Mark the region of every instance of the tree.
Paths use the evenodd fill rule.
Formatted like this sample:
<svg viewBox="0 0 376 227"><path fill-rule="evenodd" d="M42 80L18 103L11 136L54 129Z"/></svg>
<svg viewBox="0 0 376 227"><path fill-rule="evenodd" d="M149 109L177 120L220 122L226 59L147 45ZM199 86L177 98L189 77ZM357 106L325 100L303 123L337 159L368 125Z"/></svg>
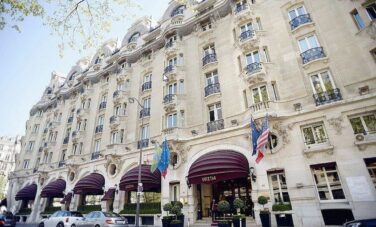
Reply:
<svg viewBox="0 0 376 227"><path fill-rule="evenodd" d="M47 26L51 29L51 33L60 36L59 51L61 57L66 45L80 52L89 48L99 46L103 41L104 35L110 31L112 22L132 18L130 9L140 8L133 0L66 0L62 1L50 0L2 0L0 3L0 30L4 30L4 28L8 26L18 31L21 31L20 26L25 17L30 16L40 17Z"/></svg>

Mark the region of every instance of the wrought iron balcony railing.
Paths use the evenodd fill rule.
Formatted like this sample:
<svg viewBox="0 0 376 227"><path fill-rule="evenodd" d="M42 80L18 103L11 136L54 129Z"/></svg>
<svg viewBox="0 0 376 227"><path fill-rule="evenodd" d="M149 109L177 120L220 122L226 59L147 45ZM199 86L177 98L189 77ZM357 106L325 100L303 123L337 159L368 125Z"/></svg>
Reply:
<svg viewBox="0 0 376 227"><path fill-rule="evenodd" d="M220 84L218 83L213 83L215 84L210 84L205 87L205 97L206 97L212 94L219 93L220 93Z"/></svg>
<svg viewBox="0 0 376 227"><path fill-rule="evenodd" d="M246 30L248 31L243 31L240 35L239 37L240 41L243 41L249 38L252 38L254 35L254 31L252 30Z"/></svg>
<svg viewBox="0 0 376 227"><path fill-rule="evenodd" d="M312 20L309 14L302 14L304 15L300 15L292 19L289 23L291 27L291 30L293 30L300 26L301 25L312 22Z"/></svg>
<svg viewBox="0 0 376 227"><path fill-rule="evenodd" d="M202 60L203 64L203 66L204 66L210 63L215 62L217 61L217 57L215 53L211 54L208 54L204 56Z"/></svg>
<svg viewBox="0 0 376 227"><path fill-rule="evenodd" d="M101 102L99 106L99 110L107 108L106 107L106 101L102 101L104 102Z"/></svg>
<svg viewBox="0 0 376 227"><path fill-rule="evenodd" d="M117 121L118 117L115 115L114 115L110 117L110 124L115 123Z"/></svg>
<svg viewBox="0 0 376 227"><path fill-rule="evenodd" d="M259 62L255 62L250 64L249 63L246 67L246 70L247 74L253 74L257 72L261 71L262 67L261 63Z"/></svg>
<svg viewBox="0 0 376 227"><path fill-rule="evenodd" d="M150 116L150 108L143 108L140 112L140 118L141 118L145 117Z"/></svg>
<svg viewBox="0 0 376 227"><path fill-rule="evenodd" d="M170 103L174 100L175 94L168 94L164 96L163 102L166 104Z"/></svg>
<svg viewBox="0 0 376 227"><path fill-rule="evenodd" d="M302 59L302 63L305 64L314 60L325 57L326 56L324 52L322 47L314 47L316 48L312 48L300 54Z"/></svg>
<svg viewBox="0 0 376 227"><path fill-rule="evenodd" d="M103 131L103 125L98 125L97 127L96 125L95 132L96 133L102 133Z"/></svg>
<svg viewBox="0 0 376 227"><path fill-rule="evenodd" d="M152 88L152 82L150 81L146 82L145 81L142 85L142 91L148 90Z"/></svg>
<svg viewBox="0 0 376 227"><path fill-rule="evenodd" d="M207 123L207 130L208 134L209 132L213 132L215 131L224 129L224 120L222 119L214 121L212 121Z"/></svg>
<svg viewBox="0 0 376 227"><path fill-rule="evenodd" d="M137 144L137 148L139 149L144 148L149 146L149 139L141 139L143 140L139 140Z"/></svg>
<svg viewBox="0 0 376 227"><path fill-rule="evenodd" d="M313 95L314 100L316 105L317 106L333 102L337 101L342 100L342 96L340 90L341 89L336 88L335 89L327 91L314 94Z"/></svg>
<svg viewBox="0 0 376 227"><path fill-rule="evenodd" d="M164 74L165 74L169 73L173 71L175 67L174 65L169 65L167 66L166 66L164 70Z"/></svg>
<svg viewBox="0 0 376 227"><path fill-rule="evenodd" d="M242 11L247 9L248 7L248 5L246 4L240 4L242 5L237 5L235 8L235 14L236 14Z"/></svg>

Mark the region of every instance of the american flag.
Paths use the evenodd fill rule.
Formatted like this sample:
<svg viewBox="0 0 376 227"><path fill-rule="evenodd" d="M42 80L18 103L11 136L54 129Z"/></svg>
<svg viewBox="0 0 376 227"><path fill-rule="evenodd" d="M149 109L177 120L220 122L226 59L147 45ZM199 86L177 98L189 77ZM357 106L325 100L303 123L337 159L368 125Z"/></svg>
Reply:
<svg viewBox="0 0 376 227"><path fill-rule="evenodd" d="M262 124L261 135L258 137L257 142L257 149L258 155L257 153L256 163L259 163L264 156L263 151L265 150L265 146L268 142L269 134L270 133L269 128L268 118L268 114L266 114Z"/></svg>

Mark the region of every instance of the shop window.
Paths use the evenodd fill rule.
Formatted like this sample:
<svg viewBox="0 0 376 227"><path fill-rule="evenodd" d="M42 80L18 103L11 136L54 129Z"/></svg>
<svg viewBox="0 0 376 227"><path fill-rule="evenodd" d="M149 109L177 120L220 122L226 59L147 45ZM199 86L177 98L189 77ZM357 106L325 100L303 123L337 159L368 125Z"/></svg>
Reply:
<svg viewBox="0 0 376 227"><path fill-rule="evenodd" d="M365 159L365 163L370 176L372 181L375 188L376 190L376 157L372 158L369 158Z"/></svg>
<svg viewBox="0 0 376 227"><path fill-rule="evenodd" d="M322 211L321 210L325 225L339 225L341 226L346 222L354 220L354 217L352 211L349 209L327 209Z"/></svg>
<svg viewBox="0 0 376 227"><path fill-rule="evenodd" d="M82 205L101 205L101 201L102 195L86 195L85 198L85 204Z"/></svg>
<svg viewBox="0 0 376 227"><path fill-rule="evenodd" d="M141 194L140 201L142 203L157 203L161 201L161 196L160 192L145 192ZM129 196L128 201L130 201L130 203L137 203L137 192L133 191L131 192L129 192L128 195Z"/></svg>

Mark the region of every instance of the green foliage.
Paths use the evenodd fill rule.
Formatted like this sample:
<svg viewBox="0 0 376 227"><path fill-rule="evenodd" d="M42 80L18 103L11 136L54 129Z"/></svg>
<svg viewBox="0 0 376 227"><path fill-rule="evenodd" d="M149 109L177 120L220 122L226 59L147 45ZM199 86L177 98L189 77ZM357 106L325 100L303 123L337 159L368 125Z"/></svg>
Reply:
<svg viewBox="0 0 376 227"><path fill-rule="evenodd" d="M162 220L171 220L175 217L171 216L164 216L163 215Z"/></svg>
<svg viewBox="0 0 376 227"><path fill-rule="evenodd" d="M291 204L275 204L272 206L272 210L275 211L285 211L292 210L292 208Z"/></svg>
<svg viewBox="0 0 376 227"><path fill-rule="evenodd" d="M267 204L268 200L268 198L264 196L259 196L258 199L258 203L263 206L266 204Z"/></svg>
<svg viewBox="0 0 376 227"><path fill-rule="evenodd" d="M270 214L269 210L260 210L260 214Z"/></svg>
<svg viewBox="0 0 376 227"><path fill-rule="evenodd" d="M238 220L239 219L243 219L247 217L243 214L239 215L233 215L233 217L231 218Z"/></svg>
<svg viewBox="0 0 376 227"><path fill-rule="evenodd" d="M51 214L57 211L61 210L61 207L57 207L49 206L51 207L46 207L44 211L40 213L45 214Z"/></svg>
<svg viewBox="0 0 376 227"><path fill-rule="evenodd" d="M235 209L241 208L240 209L244 208L244 204L245 205L243 201L244 200L242 200L238 198L237 198L233 201L233 205Z"/></svg>
<svg viewBox="0 0 376 227"><path fill-rule="evenodd" d="M31 212L31 208L22 208L22 210L21 208L17 214L18 215L29 215Z"/></svg>
<svg viewBox="0 0 376 227"><path fill-rule="evenodd" d="M171 212L173 215L174 213L176 217L181 214L181 207L178 205L174 205L171 210Z"/></svg>
<svg viewBox="0 0 376 227"><path fill-rule="evenodd" d="M140 203L140 214L161 214L161 207L160 203ZM136 208L137 204L133 203L131 204L126 204L125 203L124 208L121 212L120 210L120 214L136 214Z"/></svg>
<svg viewBox="0 0 376 227"><path fill-rule="evenodd" d="M82 206L78 206L77 212L78 211L82 213L85 214L89 213L93 211L100 211L102 210L101 205L80 205Z"/></svg>
<svg viewBox="0 0 376 227"><path fill-rule="evenodd" d="M230 211L230 206L229 202L225 200L221 200L218 204L218 210L223 213L226 213Z"/></svg>
<svg viewBox="0 0 376 227"><path fill-rule="evenodd" d="M170 212L173 207L174 206L170 203L168 203L163 206L163 210L167 212Z"/></svg>
<svg viewBox="0 0 376 227"><path fill-rule="evenodd" d="M178 207L183 208L183 203L182 203L179 201L172 201L171 204L173 204L175 206L180 206Z"/></svg>

